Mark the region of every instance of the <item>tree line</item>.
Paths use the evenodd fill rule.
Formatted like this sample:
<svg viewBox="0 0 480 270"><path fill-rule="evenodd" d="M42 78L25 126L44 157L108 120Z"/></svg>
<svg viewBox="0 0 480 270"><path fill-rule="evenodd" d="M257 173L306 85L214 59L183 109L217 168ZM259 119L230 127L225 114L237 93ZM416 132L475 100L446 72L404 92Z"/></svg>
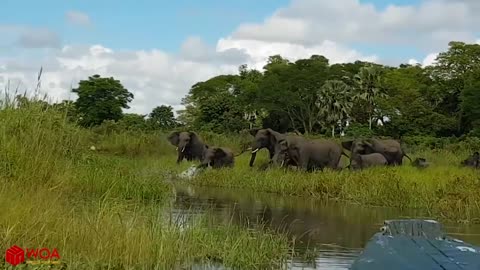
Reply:
<svg viewBox="0 0 480 270"><path fill-rule="evenodd" d="M64 101L53 106L68 109L69 118L86 127L98 126L107 122L114 123L126 129L155 130L189 129L222 133L233 133L252 128L271 128L280 132L298 132L304 134L323 134L327 136L345 135L350 136L380 135L397 138L420 135L440 137L461 136L465 135L480 137L480 45L451 41L447 50L438 54L435 65L427 66L403 64L396 67L361 61L350 63L330 64L328 59L321 55L313 55L309 58L292 62L279 55L270 56L262 71L251 69L246 65L240 65L238 75L220 75L193 85L181 102L185 107L175 120L172 106L162 105L155 108L147 115L142 115L122 112L135 97L118 80L95 75L80 81L78 87L72 90L79 98L74 101Z"/></svg>
<svg viewBox="0 0 480 270"><path fill-rule="evenodd" d="M435 65L427 66L403 64L397 67L391 67L374 63L358 61L353 63L331 64L325 56L317 55L291 62L278 55L270 56L263 72L249 68L245 65L240 66L238 75L221 75L193 85L183 102L186 107L179 118L188 126L196 130L212 130L216 132L235 132L246 128L259 127L268 127L281 132L295 131L305 134L312 133L330 135L344 134L353 136L374 134L395 137L422 135L439 137L460 136L465 135L480 136L480 45L457 42L450 42L448 50L439 54Z"/></svg>

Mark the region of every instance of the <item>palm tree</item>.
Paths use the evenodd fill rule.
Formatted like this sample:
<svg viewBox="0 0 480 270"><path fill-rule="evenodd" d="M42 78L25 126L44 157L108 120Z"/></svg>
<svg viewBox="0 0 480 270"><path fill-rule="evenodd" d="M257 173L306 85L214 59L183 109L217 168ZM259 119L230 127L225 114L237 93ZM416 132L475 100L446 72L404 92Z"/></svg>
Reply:
<svg viewBox="0 0 480 270"><path fill-rule="evenodd" d="M379 67L373 66L366 66L359 69L359 73L354 76L354 80L358 93L355 97L366 102L368 106L367 109L369 116L369 127L371 131L372 126L373 116L378 98L386 97L387 96L381 86L381 71Z"/></svg>
<svg viewBox="0 0 480 270"><path fill-rule="evenodd" d="M324 123L330 125L332 129L332 137L336 136L335 135L335 125L340 122L341 126L350 116L350 113L353 106L353 95L351 87L346 84L342 81L338 80L327 80L318 92L317 94L318 98L316 104L319 109L319 113L321 118Z"/></svg>

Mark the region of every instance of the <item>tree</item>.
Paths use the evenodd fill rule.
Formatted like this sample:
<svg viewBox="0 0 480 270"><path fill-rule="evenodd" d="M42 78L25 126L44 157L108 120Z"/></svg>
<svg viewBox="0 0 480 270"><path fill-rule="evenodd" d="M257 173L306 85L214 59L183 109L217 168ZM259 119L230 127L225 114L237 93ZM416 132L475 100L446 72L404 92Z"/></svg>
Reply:
<svg viewBox="0 0 480 270"><path fill-rule="evenodd" d="M317 105L319 108L321 119L324 123L331 126L332 130L332 137L336 136L335 135L335 125L340 122L340 125L343 126L344 122L350 117L350 113L353 106L353 101L351 88L347 84L342 81L338 80L328 80L322 87L318 92L318 96Z"/></svg>
<svg viewBox="0 0 480 270"><path fill-rule="evenodd" d="M128 130L136 130L138 131L147 129L147 126L145 118L146 115L143 115L131 113L126 113L128 114L124 114L122 118L118 121L118 124L121 129Z"/></svg>
<svg viewBox="0 0 480 270"><path fill-rule="evenodd" d="M365 101L366 105L366 110L368 114L369 129L372 129L372 124L375 111L377 104L377 100L386 96L383 88L382 90L381 77L382 73L380 68L376 66L367 66L360 69L359 73L355 75L354 79L358 92L357 96L360 100Z"/></svg>
<svg viewBox="0 0 480 270"><path fill-rule="evenodd" d="M178 125L175 119L173 111L173 107L164 105L159 106L155 107L149 115L148 122L150 126L150 127L156 130L166 130L174 128Z"/></svg>
<svg viewBox="0 0 480 270"><path fill-rule="evenodd" d="M456 132L458 136L470 128L462 125L464 117L461 97L467 83L467 81L472 72L477 72L480 68L480 45L476 44L469 44L453 41L449 43L449 48L446 52L442 52L437 56L435 65L426 69L432 78L435 84L435 96L438 105L436 111L446 115L451 115L457 118L457 128Z"/></svg>
<svg viewBox="0 0 480 270"><path fill-rule="evenodd" d="M213 131L219 133L223 133L229 131L238 131L249 127L249 125L245 117L246 108L239 103L239 97L241 94L241 88L239 88L239 76L235 75L220 75L203 82L199 82L192 86L187 96L183 99L182 104L187 107L181 118L185 120L193 120L188 125L196 129Z"/></svg>
<svg viewBox="0 0 480 270"><path fill-rule="evenodd" d="M471 73L466 79L466 83L465 88L462 93L460 98L461 102L462 121L462 125L464 128L466 133L473 129L480 129L480 69L475 70L477 71Z"/></svg>
<svg viewBox="0 0 480 270"><path fill-rule="evenodd" d="M270 111L286 111L294 130L301 129L306 133L311 133L314 129L315 125L318 121L319 109L316 104L317 100L317 92L321 87L328 77L328 59L322 56L317 55L313 55L308 59L301 59L293 63L281 61L276 58L275 62L270 63L266 65L264 78L259 87L259 101L264 107ZM300 127L296 126L296 123L300 123Z"/></svg>
<svg viewBox="0 0 480 270"><path fill-rule="evenodd" d="M133 94L123 87L119 80L115 80L113 77L107 78L103 78L98 75L93 75L88 78L88 80L81 80L77 88L71 90L79 96L75 103L76 108L81 117L80 124L84 126L89 126L100 125L105 120L111 120L118 121L123 116L122 109L129 109L128 103L132 101L134 97Z"/></svg>

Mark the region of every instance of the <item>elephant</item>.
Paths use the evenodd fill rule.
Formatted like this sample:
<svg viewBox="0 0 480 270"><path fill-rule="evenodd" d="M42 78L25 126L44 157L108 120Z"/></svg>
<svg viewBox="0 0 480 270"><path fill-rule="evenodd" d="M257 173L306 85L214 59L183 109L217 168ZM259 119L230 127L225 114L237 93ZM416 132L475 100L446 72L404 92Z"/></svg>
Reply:
<svg viewBox="0 0 480 270"><path fill-rule="evenodd" d="M223 147L210 147L203 152L203 157L201 163L197 168L205 168L210 166L214 169L218 169L224 167L234 167L234 156L233 152L229 148Z"/></svg>
<svg viewBox="0 0 480 270"><path fill-rule="evenodd" d="M384 140L376 139L368 139L364 140L359 139L355 140L341 142L343 147L351 152L351 157L355 154L362 154L362 155L374 153L379 153L385 156L389 165L402 165L404 156L408 158L411 162L411 159L405 152L400 144L397 140L389 139Z"/></svg>
<svg viewBox="0 0 480 270"><path fill-rule="evenodd" d="M339 145L333 141L325 140L309 140L300 136L283 137L279 141L279 149L273 158L276 163L281 163L281 166L290 165L285 161L290 161L290 164L296 165L300 169L310 171L317 169L323 170L325 168L330 168L335 170L339 170L338 166L341 156L344 155L348 157L343 151L340 145Z"/></svg>
<svg viewBox="0 0 480 270"><path fill-rule="evenodd" d="M252 148L251 158L249 164L250 167L253 167L257 152L261 149L266 148L268 149L270 162L271 163L275 154L275 151L278 151L278 141L281 139L292 137L297 135L288 135L280 133L269 128L265 129L253 129L249 130L250 134L254 137L251 148Z"/></svg>
<svg viewBox="0 0 480 270"><path fill-rule="evenodd" d="M430 166L430 164L431 163L427 162L425 158L417 158L412 162L412 166L417 167L415 168L419 168L421 169L426 168Z"/></svg>
<svg viewBox="0 0 480 270"><path fill-rule="evenodd" d="M202 156L204 151L210 147L202 141L198 135L194 132L190 132L186 131L184 132L180 132L176 131L171 133L167 138L169 142L173 145L177 147L178 155L176 163L180 163L185 157L188 161L197 160L202 161Z"/></svg>
<svg viewBox="0 0 480 270"><path fill-rule="evenodd" d="M466 159L461 162L462 167L463 166L476 168L480 168L480 154L477 150L477 152L474 152L473 155Z"/></svg>
<svg viewBox="0 0 480 270"><path fill-rule="evenodd" d="M379 153L372 153L370 154L352 154L351 158L351 162L349 166L350 168L354 170L377 166L386 166L388 163L386 157Z"/></svg>

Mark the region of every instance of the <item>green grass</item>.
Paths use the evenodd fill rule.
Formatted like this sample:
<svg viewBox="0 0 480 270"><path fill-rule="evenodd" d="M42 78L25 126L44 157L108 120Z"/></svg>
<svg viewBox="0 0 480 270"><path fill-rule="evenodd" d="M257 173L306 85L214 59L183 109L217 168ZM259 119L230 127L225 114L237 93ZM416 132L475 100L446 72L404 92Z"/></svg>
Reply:
<svg viewBox="0 0 480 270"><path fill-rule="evenodd" d="M62 262L70 269L174 269L199 264L204 265L218 262L228 267L251 269L279 268L287 258L291 245L286 236L267 230L251 231L229 224L217 226L208 223L208 214L198 220L191 220L186 228L172 221L168 215L168 201L173 194L172 186L165 181L165 175L173 168L178 169L171 154L171 148L167 148L163 138L144 134L101 134L66 123L64 115L52 109L45 109L35 104L19 108L10 100L0 108L0 206L0 247L2 251L0 268L9 266L5 263L4 251L14 244L31 248L40 247L58 248ZM89 150L92 144L97 146L98 151Z"/></svg>

